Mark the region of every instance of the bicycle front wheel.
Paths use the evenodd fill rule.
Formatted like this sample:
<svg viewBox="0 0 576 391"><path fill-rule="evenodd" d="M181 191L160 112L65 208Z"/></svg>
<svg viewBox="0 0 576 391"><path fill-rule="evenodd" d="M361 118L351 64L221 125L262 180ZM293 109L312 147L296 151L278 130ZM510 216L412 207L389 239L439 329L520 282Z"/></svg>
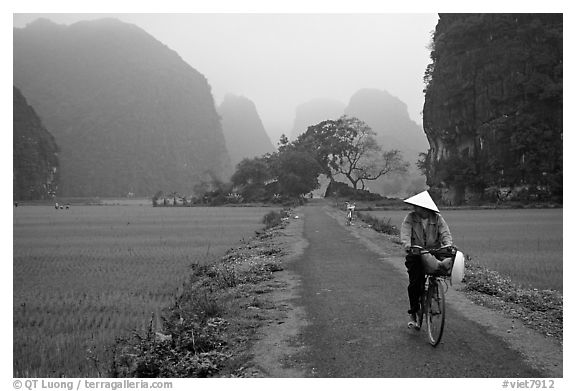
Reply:
<svg viewBox="0 0 576 391"><path fill-rule="evenodd" d="M417 313L417 329L420 330L422 326L424 318L426 317L427 299L427 292L424 287L424 290L421 295L420 298L420 307L418 312Z"/></svg>
<svg viewBox="0 0 576 391"><path fill-rule="evenodd" d="M433 346L437 346L441 339L445 321L445 297L443 287L435 280L431 279L428 290L427 299L426 314L428 337L429 343Z"/></svg>

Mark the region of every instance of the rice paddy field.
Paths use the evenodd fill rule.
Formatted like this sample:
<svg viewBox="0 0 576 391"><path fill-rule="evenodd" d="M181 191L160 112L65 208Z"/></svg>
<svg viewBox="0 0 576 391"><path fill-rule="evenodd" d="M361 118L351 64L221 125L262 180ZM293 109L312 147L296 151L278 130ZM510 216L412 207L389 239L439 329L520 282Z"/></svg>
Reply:
<svg viewBox="0 0 576 391"><path fill-rule="evenodd" d="M152 321L157 323L162 309L170 305L175 294L189 274L189 264L212 261L245 239L254 236L254 231L262 227L262 218L268 212L279 208L256 207L218 208L158 208L135 203L127 205L75 206L68 210L57 210L52 206L26 206L13 209L13 377L97 377L99 368L97 361L105 357L105 347L112 345L116 337L127 336L134 330L142 330Z"/></svg>
<svg viewBox="0 0 576 391"><path fill-rule="evenodd" d="M498 210L446 210L441 212L449 226L456 246L463 252L484 265L510 278L515 283L526 288L551 289L563 291L563 209L500 209ZM390 220L390 224L400 227L403 220L408 211L391 210L364 212L385 221Z"/></svg>
<svg viewBox="0 0 576 391"><path fill-rule="evenodd" d="M112 345L116 337L127 336L134 330L141 331L152 321L158 324L161 310L172 303L173 297L189 273L189 264L208 262L217 258L262 227L262 218L268 212L279 208L254 207L218 208L153 208L148 204L135 201L128 203L113 202L91 206L74 206L69 210L57 210L52 206L28 206L13 208L13 377L98 377L107 348ZM448 210L441 212L451 228L456 246L474 259L525 287L562 290L563 258L562 246L563 242L562 209L513 209L507 210ZM398 227L408 211L367 212Z"/></svg>

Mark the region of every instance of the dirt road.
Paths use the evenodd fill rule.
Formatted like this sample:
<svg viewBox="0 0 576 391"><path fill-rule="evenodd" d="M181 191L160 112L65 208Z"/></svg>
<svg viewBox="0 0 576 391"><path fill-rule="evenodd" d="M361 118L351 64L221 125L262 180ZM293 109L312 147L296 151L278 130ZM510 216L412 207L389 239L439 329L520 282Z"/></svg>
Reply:
<svg viewBox="0 0 576 391"><path fill-rule="evenodd" d="M561 347L507 318L467 301L462 294L450 287L447 297L447 321L442 342L435 348L428 344L423 331L417 332L407 328L408 315L407 278L399 246L359 223L352 226L344 226L344 214L322 203L300 207L296 235L301 235L304 244L286 267L284 279L289 282L281 298L290 309L286 321L268 330L268 343L262 342L257 347L267 375L278 377L294 376L303 377L374 377L379 378L402 377L503 377L534 378L562 376L562 352Z"/></svg>

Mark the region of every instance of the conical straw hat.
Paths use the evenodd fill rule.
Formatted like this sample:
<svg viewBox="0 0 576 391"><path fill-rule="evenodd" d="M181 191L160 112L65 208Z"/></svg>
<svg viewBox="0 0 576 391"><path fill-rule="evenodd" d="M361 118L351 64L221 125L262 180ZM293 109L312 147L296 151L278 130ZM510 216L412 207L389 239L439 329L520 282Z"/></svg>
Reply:
<svg viewBox="0 0 576 391"><path fill-rule="evenodd" d="M403 202L413 205L419 206L439 213L439 209L438 208L427 191L424 191L407 199Z"/></svg>

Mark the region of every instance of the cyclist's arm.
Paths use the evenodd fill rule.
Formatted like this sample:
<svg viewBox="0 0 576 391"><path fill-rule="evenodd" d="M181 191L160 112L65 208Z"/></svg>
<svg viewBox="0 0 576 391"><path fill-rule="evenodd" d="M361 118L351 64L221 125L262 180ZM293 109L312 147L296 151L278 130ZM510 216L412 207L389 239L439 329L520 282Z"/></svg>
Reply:
<svg viewBox="0 0 576 391"><path fill-rule="evenodd" d="M446 246L451 246L453 245L453 241L451 233L447 224L441 215L438 215L438 231L440 239L440 242L443 247Z"/></svg>
<svg viewBox="0 0 576 391"><path fill-rule="evenodd" d="M411 218L409 213L409 215L407 215L403 221L400 232L400 238L403 248L407 251L409 251L411 245L412 227L413 222Z"/></svg>

